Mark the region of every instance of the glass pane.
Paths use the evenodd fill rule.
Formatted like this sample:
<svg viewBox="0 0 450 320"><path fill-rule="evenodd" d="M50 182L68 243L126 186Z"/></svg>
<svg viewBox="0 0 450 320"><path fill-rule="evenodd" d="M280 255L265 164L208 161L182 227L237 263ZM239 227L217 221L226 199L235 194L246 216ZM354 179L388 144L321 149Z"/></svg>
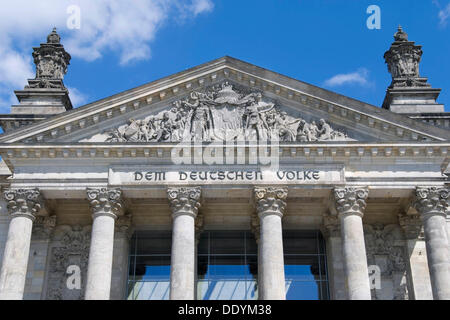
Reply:
<svg viewBox="0 0 450 320"><path fill-rule="evenodd" d="M166 231L163 232L159 231L155 231L151 232L140 233L138 236L137 246L136 247L138 255L142 255L153 254L151 255L160 254L170 254L171 250L171 233Z"/></svg>
<svg viewBox="0 0 450 320"><path fill-rule="evenodd" d="M128 300L168 300L170 292L170 280L161 281L155 280L153 281L129 281L129 293Z"/></svg>
<svg viewBox="0 0 450 320"><path fill-rule="evenodd" d="M155 232L139 232L134 235L131 244L130 252L135 253L130 255L129 273L128 290L128 294L127 298L131 300L165 300L169 299L170 287L170 275L171 231L159 231Z"/></svg>
<svg viewBox="0 0 450 320"><path fill-rule="evenodd" d="M199 244L198 269L197 298L204 300L254 300L258 298L257 285L257 267L256 242L253 236L249 235L247 231L212 231L203 233ZM248 249L252 254L247 254Z"/></svg>
<svg viewBox="0 0 450 320"><path fill-rule="evenodd" d="M283 233L283 240L284 254L318 254L318 250L317 231L300 231L284 230Z"/></svg>
<svg viewBox="0 0 450 320"><path fill-rule="evenodd" d="M318 282L313 281L292 281L286 280L286 300L318 300L320 299Z"/></svg>
<svg viewBox="0 0 450 320"><path fill-rule="evenodd" d="M136 258L135 277L133 278L130 277L131 280L145 280L143 281L154 279L170 279L170 257L166 256L138 256Z"/></svg>
<svg viewBox="0 0 450 320"><path fill-rule="evenodd" d="M301 281L311 281L320 280L319 275L318 260L318 256L287 256L285 259L285 274L286 280Z"/></svg>

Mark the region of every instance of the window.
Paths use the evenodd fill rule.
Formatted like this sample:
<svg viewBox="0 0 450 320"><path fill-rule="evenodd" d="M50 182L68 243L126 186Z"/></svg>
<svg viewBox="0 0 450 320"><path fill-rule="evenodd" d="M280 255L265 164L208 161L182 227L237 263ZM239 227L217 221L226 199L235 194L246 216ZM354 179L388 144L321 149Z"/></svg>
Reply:
<svg viewBox="0 0 450 320"><path fill-rule="evenodd" d="M170 291L171 239L172 234L171 231L148 231L144 232L136 232L131 240L129 263L128 292L127 296L129 300L168 300Z"/></svg>
<svg viewBox="0 0 450 320"><path fill-rule="evenodd" d="M283 237L284 255L286 288L286 300L328 300L329 296L325 245L323 237L319 231L303 231L283 230Z"/></svg>
<svg viewBox="0 0 450 320"><path fill-rule="evenodd" d="M257 248L255 239L252 233L247 231L214 231L209 232L203 232L200 239L198 250L198 265L197 300L255 300L258 298L257 285Z"/></svg>
<svg viewBox="0 0 450 320"><path fill-rule="evenodd" d="M197 254L197 288L196 296L198 300L258 300L258 276L257 245L253 233L249 231L206 231L201 234ZM291 300L325 300L329 299L325 244L320 231L283 230L283 237L286 289L286 299ZM169 300L170 285L171 239L172 231L146 231L136 232L131 240L129 262L129 270L127 298L131 300Z"/></svg>

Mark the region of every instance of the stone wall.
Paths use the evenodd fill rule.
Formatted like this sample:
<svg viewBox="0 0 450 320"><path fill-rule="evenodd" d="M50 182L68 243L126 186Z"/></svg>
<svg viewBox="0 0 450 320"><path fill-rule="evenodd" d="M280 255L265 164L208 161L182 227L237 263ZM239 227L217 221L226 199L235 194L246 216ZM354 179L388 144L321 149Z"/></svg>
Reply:
<svg viewBox="0 0 450 320"><path fill-rule="evenodd" d="M407 261L404 235L402 230L399 225L393 225L373 224L364 226L365 232L366 253L369 266L373 265L378 266L381 272L381 279L380 288L371 290L373 300L409 300L409 293L407 279Z"/></svg>

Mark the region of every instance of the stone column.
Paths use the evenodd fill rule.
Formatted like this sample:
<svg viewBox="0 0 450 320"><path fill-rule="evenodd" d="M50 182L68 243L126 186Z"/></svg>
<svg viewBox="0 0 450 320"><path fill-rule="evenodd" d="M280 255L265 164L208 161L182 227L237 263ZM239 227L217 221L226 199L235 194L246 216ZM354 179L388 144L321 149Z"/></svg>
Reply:
<svg viewBox="0 0 450 320"><path fill-rule="evenodd" d="M57 221L56 215L50 215L46 216L37 216L33 224L29 258L28 263L29 265L27 269L28 277L32 276L32 281L25 286L24 300L38 300L45 299L45 295L46 273L49 266L48 264L50 248L50 244Z"/></svg>
<svg viewBox="0 0 450 320"><path fill-rule="evenodd" d="M412 215L408 214L399 214L399 223L404 232L405 240L407 262L407 273L408 283L409 299L420 300L432 300L433 298L429 272L425 241L424 242L423 227L420 216L416 214Z"/></svg>
<svg viewBox="0 0 450 320"><path fill-rule="evenodd" d="M131 227L132 219L131 213L126 215L119 216L115 223L114 248L114 253L112 269L111 294L110 300L124 300L127 291L128 269L129 255L130 241L133 231Z"/></svg>
<svg viewBox="0 0 450 320"><path fill-rule="evenodd" d="M449 246L449 251L450 249L450 212L447 211L446 221L447 221L446 223L447 235Z"/></svg>
<svg viewBox="0 0 450 320"><path fill-rule="evenodd" d="M91 242L89 254L85 300L110 300L113 254L115 221L119 215L123 215L123 203L121 197L122 194L120 189L95 188L87 188L87 197L89 201L93 217L93 222L91 236Z"/></svg>
<svg viewBox="0 0 450 320"><path fill-rule="evenodd" d="M256 213L252 215L251 220L251 230L255 237L255 239L257 246L257 287L259 299L263 299L261 297L263 290L263 278L262 259L261 254L262 250L260 238L260 224L258 215Z"/></svg>
<svg viewBox="0 0 450 320"><path fill-rule="evenodd" d="M423 187L417 187L415 194L415 199L414 206L421 216L422 222L424 226L425 241L433 296L434 300L450 300L450 260L449 245L447 237L446 220L446 212L448 208L449 188Z"/></svg>
<svg viewBox="0 0 450 320"><path fill-rule="evenodd" d="M342 251L342 246L340 225L338 216L329 213L324 215L322 232L326 240L328 275L330 287L331 300L346 300L348 296L345 282L345 275Z"/></svg>
<svg viewBox="0 0 450 320"><path fill-rule="evenodd" d="M259 294L259 300L286 300L283 245L282 219L286 206L286 200L288 192L287 188L270 187L264 188L257 187L254 191L256 203L256 210L259 218L260 226L259 250L258 257L261 261L257 264L262 268L258 272L262 271L262 275L258 277L261 284Z"/></svg>
<svg viewBox="0 0 450 320"><path fill-rule="evenodd" d="M195 269L196 253L195 220L197 216L200 205L201 187L181 187L179 188L169 188L167 192L173 220L171 262L170 287L170 300L195 300Z"/></svg>
<svg viewBox="0 0 450 320"><path fill-rule="evenodd" d="M362 219L366 205L366 200L368 196L368 188L355 188L349 187L347 188L336 188L334 191L336 206L340 221L344 263L344 268L346 277L348 296L350 300L371 300L370 286L364 236Z"/></svg>
<svg viewBox="0 0 450 320"><path fill-rule="evenodd" d="M43 205L43 201L39 189L11 189L4 192L4 197L7 202L7 206L11 219L9 226L7 240L3 257L2 266L0 276L0 300L19 300L23 299L29 255L33 221Z"/></svg>

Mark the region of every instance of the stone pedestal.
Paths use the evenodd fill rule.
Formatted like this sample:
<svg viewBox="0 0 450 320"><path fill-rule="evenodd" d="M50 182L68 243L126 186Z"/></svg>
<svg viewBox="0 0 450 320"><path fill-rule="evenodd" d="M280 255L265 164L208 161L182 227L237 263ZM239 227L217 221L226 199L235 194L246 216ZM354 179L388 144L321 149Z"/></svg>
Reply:
<svg viewBox="0 0 450 320"><path fill-rule="evenodd" d="M195 220L200 206L201 188L197 187L192 188L169 188L167 192L173 220L172 240L171 263L170 286L170 300L195 300L195 277L196 253Z"/></svg>
<svg viewBox="0 0 450 320"><path fill-rule="evenodd" d="M343 252L344 264L348 293L349 300L371 300L370 286L369 279L363 227L362 219L366 205L366 200L368 196L368 188L336 188L334 192L336 203L336 209L339 215L340 223Z"/></svg>
<svg viewBox="0 0 450 320"><path fill-rule="evenodd" d="M117 189L98 188L98 189L91 188L87 190L88 201L89 199L93 217L93 223L91 237L91 241L88 264L87 281L85 296L85 300L109 300L110 298L113 255L114 235L114 227L115 221L119 215L123 213L123 205L121 199L121 191Z"/></svg>
<svg viewBox="0 0 450 320"><path fill-rule="evenodd" d="M257 212L259 218L260 230L260 235L258 243L258 257L260 260L258 264L262 270L258 270L260 274L258 278L261 284L259 292L259 299L264 300L286 300L284 264L282 222L281 222L286 206L286 200L288 191L287 188L275 188L269 187L267 188L255 188L255 196Z"/></svg>
<svg viewBox="0 0 450 320"><path fill-rule="evenodd" d="M416 198L414 205L416 209L420 214L423 222L428 262L433 295L434 300L450 300L450 259L449 244L447 236L446 219L446 212L448 208L449 188L422 187L418 187L415 194Z"/></svg>
<svg viewBox="0 0 450 320"><path fill-rule="evenodd" d="M0 277L0 300L19 300L23 299L28 262L33 223L36 215L42 207L42 199L40 193L37 189L23 189L13 190L4 191L4 196L7 203L8 210L11 216L11 220L9 225L7 241L5 246Z"/></svg>

